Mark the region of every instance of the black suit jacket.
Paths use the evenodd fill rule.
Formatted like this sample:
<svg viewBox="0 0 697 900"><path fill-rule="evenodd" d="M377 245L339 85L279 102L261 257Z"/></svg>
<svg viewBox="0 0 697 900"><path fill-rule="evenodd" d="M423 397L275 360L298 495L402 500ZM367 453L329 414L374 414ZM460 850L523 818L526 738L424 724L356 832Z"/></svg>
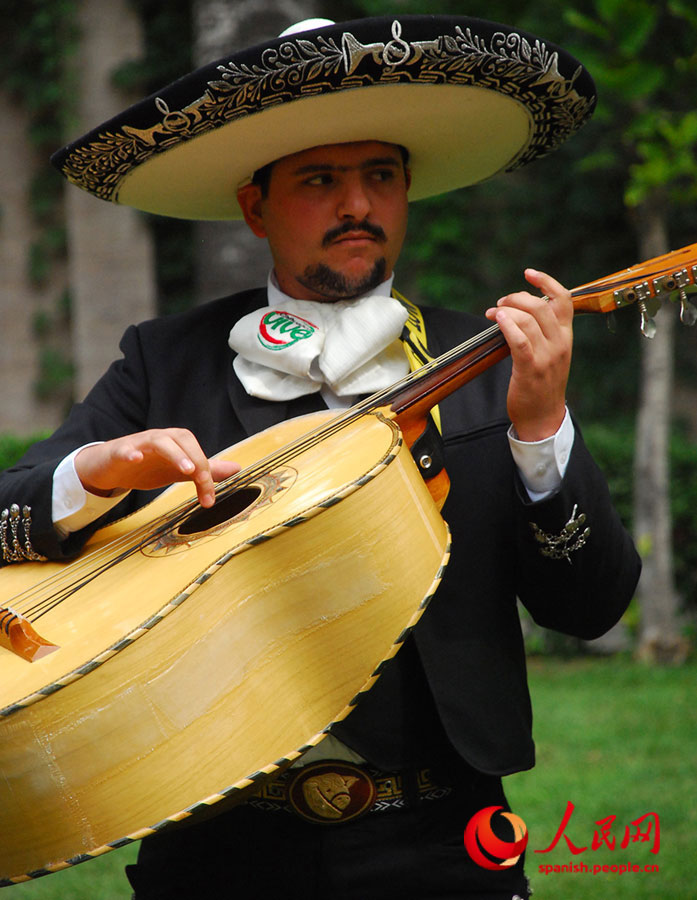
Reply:
<svg viewBox="0 0 697 900"><path fill-rule="evenodd" d="M441 405L445 459L452 486L443 513L453 532L453 553L441 586L407 644L350 716L334 730L340 738L384 769L432 762L435 756L451 753L484 773L504 774L533 766L534 756L523 644L517 609L518 597L539 624L588 639L601 635L619 619L632 595L639 574L639 558L610 501L605 482L578 433L561 489L542 502L532 503L518 479L507 442L506 394L510 367L502 362L451 396ZM323 407L319 394L286 403L271 403L248 396L233 372L227 334L237 318L267 302L264 289L228 297L174 317L154 320L127 329L121 344L122 355L52 437L32 448L20 463L0 477L0 509L15 503L32 506L34 549L51 559L74 555L100 522L60 543L51 524L51 482L56 465L73 449L92 440L104 440L149 428L180 426L192 430L208 456L284 419ZM445 309L423 309L430 348L435 356L483 329L483 320ZM530 522L549 534L559 534L575 509L585 514L590 533L586 544L565 560L542 556ZM152 498L148 492L132 492L107 518L121 516Z"/></svg>

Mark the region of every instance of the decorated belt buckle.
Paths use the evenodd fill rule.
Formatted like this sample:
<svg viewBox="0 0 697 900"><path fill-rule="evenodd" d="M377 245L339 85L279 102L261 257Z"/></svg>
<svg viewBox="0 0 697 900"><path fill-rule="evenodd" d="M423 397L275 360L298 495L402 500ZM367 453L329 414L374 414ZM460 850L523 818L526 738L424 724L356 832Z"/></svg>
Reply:
<svg viewBox="0 0 697 900"><path fill-rule="evenodd" d="M331 761L308 765L302 768L289 785L287 791L288 802L295 813L305 820L318 824L337 824L353 820L368 812L373 805L376 795L376 786L372 778L364 771L356 766L338 761Z"/></svg>

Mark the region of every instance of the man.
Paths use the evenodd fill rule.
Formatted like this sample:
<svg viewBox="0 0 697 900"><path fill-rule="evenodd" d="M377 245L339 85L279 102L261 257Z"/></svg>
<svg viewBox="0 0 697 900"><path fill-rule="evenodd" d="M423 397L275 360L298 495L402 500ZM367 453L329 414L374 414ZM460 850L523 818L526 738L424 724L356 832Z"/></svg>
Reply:
<svg viewBox="0 0 697 900"><path fill-rule="evenodd" d="M237 195L247 223L258 237L268 237L274 262L274 273L279 289L288 296L303 300L328 301L350 299L369 293L391 277L406 233L409 174L398 147L374 142L317 147L286 157L274 164L265 197L259 183L246 184ZM486 314L500 325L514 353L515 367L508 401L509 415L520 440L532 443L554 436L565 418L565 390L571 356L571 306L569 293L550 277L528 269L527 278L554 302L545 302L522 293L504 298ZM191 433L164 429L121 438L82 450L74 461L82 485L94 494L111 494L114 490L158 488L186 477L196 481L202 506L214 503L214 482L237 471L232 463L208 460Z"/></svg>
<svg viewBox="0 0 697 900"><path fill-rule="evenodd" d="M193 896L385 898L527 898L522 861L495 871L477 865L461 846L464 824L486 806L506 807L500 776L533 766L530 711L516 596L541 624L590 639L618 621L638 578L638 559L608 499L607 489L566 410L565 393L572 348L570 293L548 275L528 268L526 277L535 291L508 294L485 314L502 329L513 364L496 366L439 405L442 438L428 437L444 461L452 485L442 513L453 532L453 552L440 589L402 649L352 713L290 771L238 807L184 828L171 828L143 842L137 866L128 871L137 900ZM327 406L340 408L399 379L409 368L400 346L408 311L389 293L405 231L410 185L439 182L445 129L431 142L378 124L399 98L413 101L420 116L430 115L433 75L485 48L470 96L478 120L491 113L491 145L482 155L471 138L466 166L457 158L455 180L484 178L508 159L521 159L534 142L535 127L559 101L561 83L578 108L579 69L542 47L546 70L515 75L500 96L482 99L491 54L518 74L522 56L496 50L500 25L420 16L404 23L375 20L307 31L256 53L256 69L247 57L217 66L229 79L220 94L263 65L284 75L289 58L311 83L322 60L341 59L347 88L337 99L337 120L310 128L305 95L277 108L245 135L253 145L270 123L276 144L233 180L239 209L255 235L268 240L275 266L266 290L252 291L164 321L129 329L121 346L124 353L57 434L0 482L0 505L21 501L32 507L34 525L24 550L60 558L76 552L99 520L142 504L146 492L183 479L194 481L201 506L213 506L215 482L234 473L236 465L209 458L217 451L274 422ZM134 113L121 133L135 136L136 165L118 187L119 200L182 215L201 202L210 214L220 201L221 182L206 169L195 192L172 173L210 155L199 136L153 156L150 147L173 135L171 99L157 98L164 118L153 126ZM426 345L433 356L481 331L478 320L445 310L422 310ZM310 325L288 354L258 340L269 308L294 314ZM521 126L519 106L508 101L516 77L526 90L552 81L544 115L530 99L531 119ZM365 104L378 104L361 124L361 89L355 80L365 62L384 67L369 85L388 88L386 105L365 90ZM386 796L351 821L342 820L358 781ZM84 162L98 145L89 137L66 154L65 170L90 182ZM450 121L458 104L443 90L447 116L458 147L472 128ZM204 121L210 97L181 108L189 124ZM347 310L361 341L333 342L333 334L345 334ZM413 67L399 83L400 66L422 64L423 84ZM528 39L510 31L505 47L522 46ZM295 102L303 127L295 127L287 109ZM208 129L201 136L217 141L219 131ZM319 330L323 340L305 354ZM331 130L339 140L320 140ZM292 794L298 778L303 796Z"/></svg>

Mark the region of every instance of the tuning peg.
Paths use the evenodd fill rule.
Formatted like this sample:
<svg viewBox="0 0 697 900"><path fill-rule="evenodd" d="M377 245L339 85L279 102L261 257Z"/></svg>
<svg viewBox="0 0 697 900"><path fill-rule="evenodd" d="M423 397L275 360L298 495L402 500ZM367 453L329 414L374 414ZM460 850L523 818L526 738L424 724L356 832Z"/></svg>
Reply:
<svg viewBox="0 0 697 900"><path fill-rule="evenodd" d="M642 334L649 339L653 339L655 336L657 328L654 320L650 315L644 302L645 301L639 301L638 305L641 316L641 322L640 326Z"/></svg>
<svg viewBox="0 0 697 900"><path fill-rule="evenodd" d="M681 290L679 294L680 300L680 318L682 323L689 326L693 326L697 321L697 308L691 303L685 290Z"/></svg>

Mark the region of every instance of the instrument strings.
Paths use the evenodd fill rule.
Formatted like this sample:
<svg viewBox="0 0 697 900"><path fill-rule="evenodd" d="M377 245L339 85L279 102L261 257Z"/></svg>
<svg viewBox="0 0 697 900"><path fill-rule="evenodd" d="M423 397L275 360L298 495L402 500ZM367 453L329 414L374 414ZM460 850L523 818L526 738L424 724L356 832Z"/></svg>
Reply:
<svg viewBox="0 0 697 900"><path fill-rule="evenodd" d="M12 608L34 621L77 592L107 570L174 529L200 507L194 498L183 502L158 518L72 563L62 571L44 580L25 592L13 598ZM334 418L216 485L216 500L224 499L243 488L250 486L262 475L274 468L291 462L295 457L312 448L365 415L385 406L402 391L470 351L485 344L501 331L496 324L410 373L392 385L369 396Z"/></svg>
<svg viewBox="0 0 697 900"><path fill-rule="evenodd" d="M486 343L500 332L499 326L492 326L407 375L394 384L371 395L353 406L327 423L303 435L299 438L229 478L220 482L215 492L221 498L228 496L231 492L250 485L260 475L272 468L292 461L294 457L310 449L363 416L385 406L406 388L416 383L432 372L442 368L465 353ZM189 514L191 510L187 510L185 515Z"/></svg>
<svg viewBox="0 0 697 900"><path fill-rule="evenodd" d="M59 573L44 580L29 590L12 599L13 606L18 612L25 603L34 603L22 613L37 618L121 561L169 532L200 507L195 498L184 502L167 513L67 566ZM291 462L294 457L310 449L361 417L385 406L396 398L400 392L469 352L483 346L501 332L497 324L492 326L412 372L391 386L370 396L331 420L220 483L216 487L216 499L224 499L236 491L249 486L260 476L276 466ZM572 297L580 297L609 294L614 290L636 280L636 270L631 268L614 276L586 284L573 290ZM663 256L651 262L663 262ZM669 271L665 267L657 272Z"/></svg>

